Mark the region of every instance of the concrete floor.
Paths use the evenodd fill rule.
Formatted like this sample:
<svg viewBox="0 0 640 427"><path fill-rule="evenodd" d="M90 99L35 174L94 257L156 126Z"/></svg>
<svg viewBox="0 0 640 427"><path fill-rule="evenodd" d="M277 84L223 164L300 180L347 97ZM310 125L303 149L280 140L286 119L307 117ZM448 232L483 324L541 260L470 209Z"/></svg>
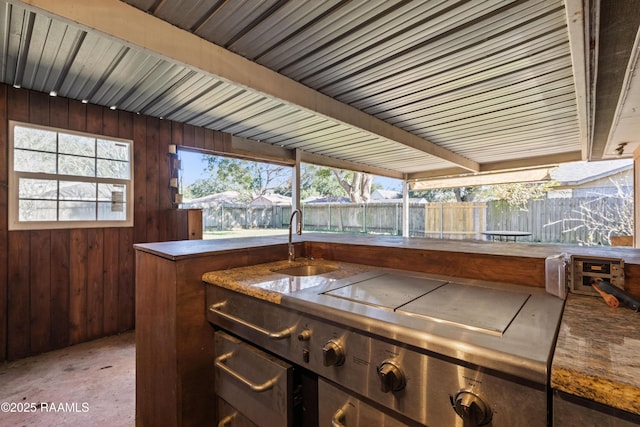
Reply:
<svg viewBox="0 0 640 427"><path fill-rule="evenodd" d="M91 426L130 427L135 425L135 332L130 332L105 338L0 365L0 426Z"/></svg>

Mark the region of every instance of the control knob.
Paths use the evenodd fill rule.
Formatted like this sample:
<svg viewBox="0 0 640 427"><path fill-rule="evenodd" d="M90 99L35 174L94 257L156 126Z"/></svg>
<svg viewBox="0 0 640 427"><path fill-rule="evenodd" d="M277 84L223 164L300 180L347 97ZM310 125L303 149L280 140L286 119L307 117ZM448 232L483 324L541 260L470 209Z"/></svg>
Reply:
<svg viewBox="0 0 640 427"><path fill-rule="evenodd" d="M343 348L341 344L334 340L330 340L324 345L322 349L323 355L323 366L339 366L343 364L345 360L345 353Z"/></svg>
<svg viewBox="0 0 640 427"><path fill-rule="evenodd" d="M377 368L378 376L381 382L381 392L387 393L391 391L398 391L404 389L406 382L405 376L402 370L395 361L389 360L384 360Z"/></svg>
<svg viewBox="0 0 640 427"><path fill-rule="evenodd" d="M299 333L298 337L297 337L299 341L309 341L311 338L311 331L308 329L304 329Z"/></svg>
<svg viewBox="0 0 640 427"><path fill-rule="evenodd" d="M488 405L477 395L467 390L459 390L452 399L453 406L455 411L463 420L465 427L468 426L472 427L485 425L491 421L491 411Z"/></svg>

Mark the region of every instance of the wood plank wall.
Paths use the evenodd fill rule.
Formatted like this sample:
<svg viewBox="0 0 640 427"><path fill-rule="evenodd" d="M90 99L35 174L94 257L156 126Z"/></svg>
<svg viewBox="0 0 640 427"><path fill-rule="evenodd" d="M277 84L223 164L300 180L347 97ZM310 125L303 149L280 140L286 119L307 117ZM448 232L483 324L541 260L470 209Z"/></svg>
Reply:
<svg viewBox="0 0 640 427"><path fill-rule="evenodd" d="M173 209L169 187L170 165L167 149L168 144L183 145L197 149L220 150L230 145L230 135L178 123L110 109L0 84L0 361L17 359L128 330L134 329L134 243L188 239L187 211ZM13 120L134 140L134 227L20 231L8 231L7 205L8 201L8 120Z"/></svg>

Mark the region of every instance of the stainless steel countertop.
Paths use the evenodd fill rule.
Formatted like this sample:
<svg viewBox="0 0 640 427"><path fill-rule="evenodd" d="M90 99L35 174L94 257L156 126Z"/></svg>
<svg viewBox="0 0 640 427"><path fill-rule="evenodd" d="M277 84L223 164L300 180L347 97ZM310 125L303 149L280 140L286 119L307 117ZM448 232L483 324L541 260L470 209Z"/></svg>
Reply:
<svg viewBox="0 0 640 427"><path fill-rule="evenodd" d="M367 333L407 344L420 351L435 353L544 385L548 384L549 372L556 335L560 322L564 301L547 293L542 289L433 275L384 269L380 269L281 296L281 305ZM367 304L330 294L338 289L363 280L390 272L395 276L425 279L425 291L429 290L428 284L434 280L455 283L489 290L491 294L499 296L504 292L526 301L502 334L491 333L422 316L414 316L384 307L379 304Z"/></svg>

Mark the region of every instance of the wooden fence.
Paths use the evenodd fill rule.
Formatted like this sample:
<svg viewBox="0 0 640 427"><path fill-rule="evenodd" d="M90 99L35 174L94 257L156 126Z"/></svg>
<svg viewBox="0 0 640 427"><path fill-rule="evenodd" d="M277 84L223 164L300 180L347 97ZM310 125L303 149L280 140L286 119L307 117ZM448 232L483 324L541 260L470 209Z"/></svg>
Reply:
<svg viewBox="0 0 640 427"><path fill-rule="evenodd" d="M481 232L485 230L485 212L487 207L484 203L462 202L456 203L429 203L425 205L425 237L448 239L482 239Z"/></svg>
<svg viewBox="0 0 640 427"><path fill-rule="evenodd" d="M481 232L485 230L511 230L532 232L531 236L518 241L577 244L610 244L611 235L624 234L623 229L632 230L633 207L628 200L616 197L593 197L589 198L568 198L536 200L529 201L526 209L518 209L500 201L484 203L429 203L425 204L411 203L409 209L409 236L422 237L452 239L483 239ZM402 235L402 203L344 204L303 204L304 230L398 235ZM292 207L288 206L223 205L202 210L204 231L227 230L237 228L287 228ZM585 218L592 216L591 225Z"/></svg>
<svg viewBox="0 0 640 427"><path fill-rule="evenodd" d="M402 235L402 202L397 203L339 204L306 204L302 206L304 229L310 231L325 231L398 235ZM428 204L410 203L409 210L409 224L410 236L456 239L469 238L480 238L484 226L486 205L470 203L432 203ZM203 209L203 231L225 230L243 228L287 228L291 211L291 206L256 206L236 204L227 204Z"/></svg>
<svg viewBox="0 0 640 427"><path fill-rule="evenodd" d="M237 229L266 228L282 228L288 226L288 220L291 210L290 206L257 206L241 204L222 204L218 206L203 208L203 227L204 231L215 231Z"/></svg>
<svg viewBox="0 0 640 427"><path fill-rule="evenodd" d="M528 202L526 209L519 209L511 206L501 201L494 201L487 203L486 224L487 229L494 230L510 230L527 231L532 233L530 238L522 241L550 243L583 244L596 245L609 245L611 236L617 234L623 234L633 229L633 204L629 197L590 197L532 200Z"/></svg>
<svg viewBox="0 0 640 427"><path fill-rule="evenodd" d="M518 209L500 201L492 201L487 204L466 202L414 204L410 206L410 236L450 239L481 239L483 230L514 230L532 232L529 241L559 243L577 243L610 244L609 231L617 228L605 219L604 228L592 223L590 227L584 224L584 217L587 211L604 213L608 210L621 212L625 209L623 199L612 197L594 197L590 198L564 198L529 201L526 209ZM371 203L367 204L312 204L303 206L305 229L339 232L354 232L399 235L402 229L402 205L398 203ZM287 206L256 206L240 204L232 204L203 209L203 224L206 231L245 228L287 228L291 208ZM627 212L632 215L632 208Z"/></svg>

